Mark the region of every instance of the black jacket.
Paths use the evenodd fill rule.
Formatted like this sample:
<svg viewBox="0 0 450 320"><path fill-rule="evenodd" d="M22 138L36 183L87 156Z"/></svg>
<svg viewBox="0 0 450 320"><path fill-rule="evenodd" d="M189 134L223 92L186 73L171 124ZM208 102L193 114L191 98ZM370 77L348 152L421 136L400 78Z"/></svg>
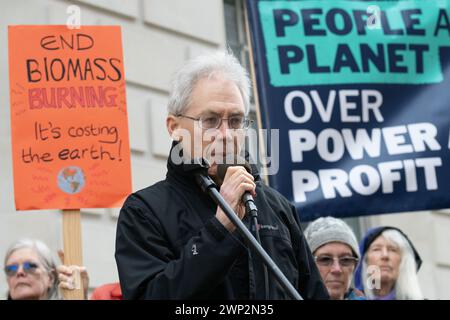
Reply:
<svg viewBox="0 0 450 320"><path fill-rule="evenodd" d="M252 255L237 232L229 233L215 217L217 206L197 185L192 174L185 171L183 165L174 165L169 158L166 179L129 196L121 210L117 228L116 247L115 255L124 299L264 299L264 280L262 262ZM258 215L262 245L304 299L327 299L328 295L302 232L294 207L276 191L264 185L258 176L254 174L257 186L255 202L258 208ZM275 279L270 275L269 285L270 299L288 299L289 297ZM248 225L247 216L243 221Z"/></svg>

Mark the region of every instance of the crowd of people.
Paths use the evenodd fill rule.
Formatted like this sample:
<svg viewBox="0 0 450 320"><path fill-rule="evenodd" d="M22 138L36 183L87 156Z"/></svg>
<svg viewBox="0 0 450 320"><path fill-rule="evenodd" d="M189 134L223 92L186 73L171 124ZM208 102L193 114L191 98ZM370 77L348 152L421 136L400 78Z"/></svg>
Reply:
<svg viewBox="0 0 450 320"><path fill-rule="evenodd" d="M327 289L330 299L337 300L417 300L424 299L419 283L417 275L422 263L420 256L408 236L398 228L386 226L369 229L358 245L355 234L343 220L331 217L323 217L311 222L305 230L305 236L314 258L323 282ZM63 264L64 254L58 251L61 264L46 244L39 240L31 239L22 239L12 244L7 251L4 261L4 269L8 286L7 299L16 300L54 300L63 299L62 290L73 290L77 271L81 276L84 290L84 298L94 300L122 300L120 283L107 284L97 288L88 296L89 280L87 269L81 266L68 266Z"/></svg>

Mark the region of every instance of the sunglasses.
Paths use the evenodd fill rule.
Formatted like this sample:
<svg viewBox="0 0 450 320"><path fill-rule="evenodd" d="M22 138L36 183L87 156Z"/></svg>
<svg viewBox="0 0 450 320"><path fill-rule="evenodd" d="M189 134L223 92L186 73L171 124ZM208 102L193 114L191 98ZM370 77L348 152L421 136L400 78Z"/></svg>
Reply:
<svg viewBox="0 0 450 320"><path fill-rule="evenodd" d="M22 264L13 264L5 266L5 273L8 277L12 277L16 275L21 265L23 270L26 274L34 274L39 267L39 265L33 262L25 262Z"/></svg>
<svg viewBox="0 0 450 320"><path fill-rule="evenodd" d="M337 260L340 266L344 268L346 268L354 266L358 263L358 259L354 257L348 256L341 257L339 258L326 255L322 255L324 256L316 256L315 258L317 265L324 267L331 267L333 264L335 260Z"/></svg>

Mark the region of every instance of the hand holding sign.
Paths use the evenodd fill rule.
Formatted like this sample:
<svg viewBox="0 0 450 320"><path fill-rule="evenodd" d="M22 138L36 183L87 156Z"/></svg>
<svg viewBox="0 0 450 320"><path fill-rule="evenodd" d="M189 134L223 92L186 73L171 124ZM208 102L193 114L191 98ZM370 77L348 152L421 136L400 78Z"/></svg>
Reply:
<svg viewBox="0 0 450 320"><path fill-rule="evenodd" d="M65 265L65 255L63 250L59 250L58 255L63 265L58 266L57 269L59 284L59 288L62 290L73 290L83 288L84 299L86 300L88 299L89 277L86 267L82 266L71 265L69 266Z"/></svg>

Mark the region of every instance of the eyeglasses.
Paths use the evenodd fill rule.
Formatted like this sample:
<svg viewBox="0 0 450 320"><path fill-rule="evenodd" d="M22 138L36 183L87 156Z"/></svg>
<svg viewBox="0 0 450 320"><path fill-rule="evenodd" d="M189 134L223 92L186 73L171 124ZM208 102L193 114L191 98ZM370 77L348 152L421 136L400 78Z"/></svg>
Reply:
<svg viewBox="0 0 450 320"><path fill-rule="evenodd" d="M341 268L348 268L354 266L360 261L356 258L351 256L346 256L338 258L339 257L334 257L326 255L322 255L324 256L315 256L315 258L317 265L324 267L330 267L335 263L333 262L337 260Z"/></svg>
<svg viewBox="0 0 450 320"><path fill-rule="evenodd" d="M34 274L39 267L39 265L33 262L24 262L23 264L13 264L5 266L4 270L7 277L12 277L16 275L19 270L20 266L22 265L23 271L27 274Z"/></svg>
<svg viewBox="0 0 450 320"><path fill-rule="evenodd" d="M199 122L199 126L203 129L219 129L222 124L223 119L228 121L228 127L235 130L242 129L247 129L250 125L253 122L247 118L243 116L232 116L229 118L222 118L218 116L212 115L203 116L196 118L180 114L176 116L190 119Z"/></svg>

